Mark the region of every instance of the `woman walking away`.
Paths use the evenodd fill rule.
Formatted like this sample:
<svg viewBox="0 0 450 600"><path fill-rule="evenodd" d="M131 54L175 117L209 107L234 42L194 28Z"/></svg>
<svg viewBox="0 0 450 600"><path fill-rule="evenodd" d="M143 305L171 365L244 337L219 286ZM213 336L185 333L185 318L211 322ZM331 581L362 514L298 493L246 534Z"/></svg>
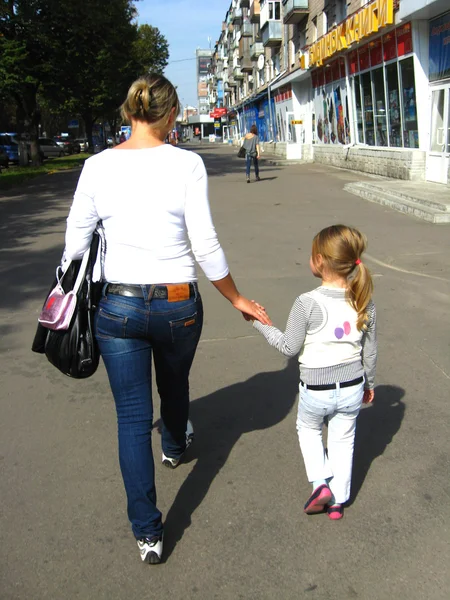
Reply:
<svg viewBox="0 0 450 600"><path fill-rule="evenodd" d="M117 410L120 466L127 496L128 514L143 562L153 564L161 562L163 543L162 516L156 505L155 473L151 442L153 415L151 374L153 354L157 386L161 401L162 435L162 464L176 469L193 438L193 427L189 420L189 373L202 329L203 311L194 262L194 256L209 280L246 318L257 318L266 324L270 322L263 308L240 295L231 276L211 218L208 197L207 174L202 160L198 155L164 143L179 113L179 103L175 87L162 75L150 74L133 82L122 106L122 118L131 122L132 132L128 140L87 160L80 177L67 223L66 252L71 259L80 258L89 246L98 221L102 221L106 238L105 283L95 322L96 336L108 375Z"/></svg>
<svg viewBox="0 0 450 600"><path fill-rule="evenodd" d="M305 505L304 512L310 514L326 511L330 519L337 520L343 518L343 506L350 498L350 491L356 419L362 404L372 402L374 395L374 381L377 353L375 307L371 299L373 288L372 278L361 257L366 248L366 239L358 230L342 225L335 225L322 230L313 240L310 267L314 276L322 279L322 285L309 293L301 294L295 301L290 313L285 334L275 328L254 322L254 326L264 335L270 344L287 356L299 354L300 372L300 397L297 421L298 436L308 479L312 484L312 493ZM323 449L322 430L325 417L328 421L328 448Z"/></svg>
<svg viewBox="0 0 450 600"><path fill-rule="evenodd" d="M250 176L251 162L253 161L254 168L255 172L256 181L260 181L259 172L259 168L260 148L259 139L256 125L252 125L250 131L244 138L243 146L246 151L246 173L247 183L250 183Z"/></svg>

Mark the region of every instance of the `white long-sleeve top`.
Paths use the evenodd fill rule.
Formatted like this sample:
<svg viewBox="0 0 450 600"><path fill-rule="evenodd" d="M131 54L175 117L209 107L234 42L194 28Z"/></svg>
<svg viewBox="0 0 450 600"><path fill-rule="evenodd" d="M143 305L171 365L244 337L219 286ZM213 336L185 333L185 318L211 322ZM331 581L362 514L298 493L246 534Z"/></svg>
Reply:
<svg viewBox="0 0 450 600"><path fill-rule="evenodd" d="M104 271L106 281L114 283L141 284L175 283L196 281L195 258L210 281L223 279L229 272L225 256L217 237L209 208L207 174L202 159L197 154L165 144L154 148L138 149L108 149L88 159L83 167L67 221L66 240L66 257L72 259L80 258L90 244L93 232L99 220L103 222L106 240L106 253Z"/></svg>

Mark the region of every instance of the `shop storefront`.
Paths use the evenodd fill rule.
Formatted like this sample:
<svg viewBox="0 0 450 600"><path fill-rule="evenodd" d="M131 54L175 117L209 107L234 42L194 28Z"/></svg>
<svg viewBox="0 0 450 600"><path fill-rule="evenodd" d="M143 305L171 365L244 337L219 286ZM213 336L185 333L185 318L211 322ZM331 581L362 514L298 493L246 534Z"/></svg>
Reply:
<svg viewBox="0 0 450 600"><path fill-rule="evenodd" d="M427 168L426 172L427 180L442 183L450 183L450 53L450 12L429 21L429 77L431 93L431 126L430 147L427 158Z"/></svg>
<svg viewBox="0 0 450 600"><path fill-rule="evenodd" d="M375 147L390 148L419 148L419 140L412 32L411 23L406 23L356 48L312 72L312 82L314 93L314 142L320 144L357 144Z"/></svg>
<svg viewBox="0 0 450 600"><path fill-rule="evenodd" d="M373 0L317 41L308 51L312 85L312 135L314 157L317 161L382 175L407 179L424 179L429 125L424 123L428 113L426 57L424 51L428 41L421 22L410 20L395 24L394 3L390 0Z"/></svg>
<svg viewBox="0 0 450 600"><path fill-rule="evenodd" d="M269 101L266 93L263 98L245 105L242 108L239 112L240 120L240 134L243 135L248 132L249 132L252 125L256 125L259 137L262 142L266 142L272 139L271 128L271 122L275 113L275 103L273 98L271 98L272 114L270 114L269 107ZM276 133L276 126L273 122L273 126Z"/></svg>

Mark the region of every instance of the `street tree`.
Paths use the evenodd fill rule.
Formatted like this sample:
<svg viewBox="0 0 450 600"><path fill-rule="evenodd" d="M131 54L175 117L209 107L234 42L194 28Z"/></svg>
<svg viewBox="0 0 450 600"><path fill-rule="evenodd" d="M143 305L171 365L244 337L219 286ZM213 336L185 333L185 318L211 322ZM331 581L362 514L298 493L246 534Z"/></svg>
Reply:
<svg viewBox="0 0 450 600"><path fill-rule="evenodd" d="M52 77L57 77L57 69L52 69L61 54L62 36L64 29L64 20L59 22L60 29L55 27L56 15L61 12L58 8L59 0L0 0L0 89L3 96L13 98L17 108L18 131L28 133L30 137L32 160L33 164L38 164L40 160L38 141L39 108L37 102L37 94L42 82Z"/></svg>
<svg viewBox="0 0 450 600"><path fill-rule="evenodd" d="M162 74L168 63L169 55L169 48L168 43L165 37L159 30L159 29L148 24L143 24L138 27L137 36L134 46L134 51L135 59L142 73L154 72Z"/></svg>

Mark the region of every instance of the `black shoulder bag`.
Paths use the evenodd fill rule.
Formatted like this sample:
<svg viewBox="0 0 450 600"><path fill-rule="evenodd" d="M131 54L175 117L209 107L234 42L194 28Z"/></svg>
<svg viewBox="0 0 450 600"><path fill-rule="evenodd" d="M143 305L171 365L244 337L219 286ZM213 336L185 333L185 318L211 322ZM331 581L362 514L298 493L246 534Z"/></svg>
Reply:
<svg viewBox="0 0 450 600"><path fill-rule="evenodd" d="M100 257L102 276L103 280L103 257L102 236L95 230L90 248L86 251L89 255L77 295L76 307L68 328L64 330L56 330L48 329L39 322L32 346L32 351L46 355L49 362L64 374L73 378L81 379L89 377L94 374L98 367L100 355L93 329L93 321L96 308L100 295L102 282L96 283L92 281L94 266L100 249ZM73 289L82 265L82 259L70 262L62 278L59 282L66 293ZM57 282L56 278L50 291L54 289Z"/></svg>

